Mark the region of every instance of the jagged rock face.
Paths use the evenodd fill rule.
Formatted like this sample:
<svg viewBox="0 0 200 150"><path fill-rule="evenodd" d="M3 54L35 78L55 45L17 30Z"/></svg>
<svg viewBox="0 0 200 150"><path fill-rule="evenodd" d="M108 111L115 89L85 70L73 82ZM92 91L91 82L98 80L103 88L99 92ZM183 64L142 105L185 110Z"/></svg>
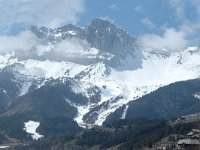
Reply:
<svg viewBox="0 0 200 150"><path fill-rule="evenodd" d="M101 50L105 53L109 53L113 55L113 58L109 61L106 62L113 67L114 66L120 65L120 60L125 60L128 56L134 57L132 58L140 57L140 55L136 53L139 51L136 45L136 40L128 35L124 30L116 27L116 26L105 20L94 19L92 22L88 27L86 27L85 37L90 44L91 42L92 47L94 47ZM134 62L135 61L131 62L134 63Z"/></svg>
<svg viewBox="0 0 200 150"><path fill-rule="evenodd" d="M125 59L127 55L134 55L136 48L135 39L131 37L122 29L116 27L116 26L105 20L94 19L92 22L85 30L85 35L84 35L88 42L91 43L92 47L94 47L103 51L103 52L107 52L117 56L117 57Z"/></svg>
<svg viewBox="0 0 200 150"><path fill-rule="evenodd" d="M142 52L141 52L136 44L136 40L132 37L124 30L111 23L110 21L102 19L94 19L90 25L84 28L77 27L73 25L68 25L54 29L51 29L43 27L32 27L31 29L36 35L36 36L40 38L47 43L49 43L49 42L54 44L60 41L65 40L75 39L80 40L84 40L88 43L89 47L85 47L85 51L87 51L91 48L95 48L100 51L96 54L95 60L94 57L92 61L91 62L91 58L83 59L84 62L95 63L101 61L105 62L107 64L112 67L117 68L121 68L118 66L123 66L124 62L126 63L131 60L131 64L129 68L127 69L135 69L139 67L141 67L142 56ZM77 59L76 62L77 64Z"/></svg>

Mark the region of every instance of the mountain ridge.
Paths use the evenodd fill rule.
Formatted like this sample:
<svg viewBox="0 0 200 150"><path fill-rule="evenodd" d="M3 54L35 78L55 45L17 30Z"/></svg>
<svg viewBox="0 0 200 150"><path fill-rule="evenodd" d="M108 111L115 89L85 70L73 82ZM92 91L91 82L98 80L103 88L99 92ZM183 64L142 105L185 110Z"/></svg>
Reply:
<svg viewBox="0 0 200 150"><path fill-rule="evenodd" d="M102 125L106 118L120 107L124 106L123 114L126 115L130 102L156 90L160 87L179 81L183 81L198 78L200 74L199 64L200 56L200 49L197 47L190 47L180 52L172 52L164 50L141 49L138 44L135 38L131 37L127 32L108 21L100 19L96 19L91 24L84 28L77 27L73 25L69 25L53 29L42 27L36 27L31 29L37 37L36 44L27 51L33 54L31 57L27 56L22 59L18 58L17 51L7 54L0 54L3 61L0 64L0 75L4 73L4 70L9 70L14 77L7 81L17 85L16 90L14 86L11 89L15 91L14 95L10 99L19 99L25 95L36 90L40 90L46 86L54 86L54 80L63 84L67 78L71 81L69 88L74 94L79 94L86 98L85 103L76 103L72 99L68 98L65 102L76 110L75 115L70 116L82 127L98 125ZM2 91L8 91L3 84L0 84ZM7 104L6 108L13 102L6 100ZM1 79L0 82L4 83ZM31 100L34 102L34 98Z"/></svg>

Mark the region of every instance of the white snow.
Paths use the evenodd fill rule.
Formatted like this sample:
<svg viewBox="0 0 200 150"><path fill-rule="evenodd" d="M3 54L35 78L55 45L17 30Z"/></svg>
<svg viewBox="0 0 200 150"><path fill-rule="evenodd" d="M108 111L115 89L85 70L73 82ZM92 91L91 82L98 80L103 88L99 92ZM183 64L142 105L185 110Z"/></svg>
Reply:
<svg viewBox="0 0 200 150"><path fill-rule="evenodd" d="M36 132L37 128L40 126L40 122L30 121L32 120L29 121L24 123L25 126L24 129L27 133L29 133L34 140L37 140L43 137L43 135L40 135L40 134Z"/></svg>
<svg viewBox="0 0 200 150"><path fill-rule="evenodd" d="M11 147L9 146L0 146L0 149L5 149Z"/></svg>
<svg viewBox="0 0 200 150"><path fill-rule="evenodd" d="M70 35L76 35L76 32L74 31L68 31L66 32Z"/></svg>
<svg viewBox="0 0 200 150"><path fill-rule="evenodd" d="M75 107L78 109L78 115L73 119L78 122L80 126L84 126L83 116L93 108L102 104L108 101L108 107L99 110L97 120L95 121L95 125L101 125L108 115L123 105L127 106L121 118L125 118L129 102L135 100L144 95L156 90L160 87L179 81L183 81L200 77L200 49L197 47L190 47L185 50L180 52L169 52L166 50L157 50L147 49L143 51L143 57L139 56L134 62L127 60L125 66L135 66L135 68L121 71L108 67L102 62L90 65L82 65L66 61L37 60L35 59L19 60L11 54L4 55L0 55L0 69L10 65L15 64L12 69L20 74L28 77L40 79L43 78L48 79L52 78L55 79L65 77L73 78L77 76L81 78L76 78L74 83L72 86L72 90L77 93L81 93L89 98L91 97L93 93L88 93L88 89L95 86L101 91L101 99L96 103L88 102L88 104L83 106L71 103ZM114 56L100 55L98 49L92 48L80 50L81 54L85 56L85 58L96 58L107 59ZM28 81L24 82L21 90L21 94L25 94L32 83ZM51 47L48 48L43 51L40 51L43 56ZM120 99L115 100L115 98L120 96ZM140 61L138 58L144 58ZM130 63L136 63L133 65ZM69 103L71 101L65 101Z"/></svg>
<svg viewBox="0 0 200 150"><path fill-rule="evenodd" d="M126 105L126 106L123 113L121 117L121 119L125 119L126 115L129 105Z"/></svg>
<svg viewBox="0 0 200 150"><path fill-rule="evenodd" d="M70 99L65 98L66 102L72 106L76 108L77 108L78 112L76 118L75 116L74 120L79 123L79 126L85 128L86 127L86 123L82 120L84 119L82 119L85 114L88 113L91 108L91 104L87 104L87 106L82 106L74 103L69 100Z"/></svg>
<svg viewBox="0 0 200 150"><path fill-rule="evenodd" d="M62 36L62 33L59 33L55 34L55 37L58 38Z"/></svg>
<svg viewBox="0 0 200 150"><path fill-rule="evenodd" d="M84 57L87 58L96 58L99 53L99 50L95 48L88 48L90 49L86 49L88 50L84 52Z"/></svg>
<svg viewBox="0 0 200 150"><path fill-rule="evenodd" d="M28 93L28 91L29 87L33 84L30 82L24 82L20 91L19 96L21 96L27 93Z"/></svg>
<svg viewBox="0 0 200 150"><path fill-rule="evenodd" d="M9 54L9 53L5 55L1 54L0 55L0 69L2 69L7 66L10 65L11 65L17 62L19 60L17 58L13 58L14 54L15 53Z"/></svg>
<svg viewBox="0 0 200 150"><path fill-rule="evenodd" d="M101 101L96 104L89 104L85 106L76 107L81 110L78 116L75 120L80 124L84 125L84 121L80 118L90 110L96 106L100 105L104 102L108 102L109 104L107 109L104 108L97 112L99 115L95 123L97 125L101 125L108 115L113 112L118 108L124 105L127 106L122 117L123 118L125 117L128 106L127 107L128 102L129 102L158 89L160 87L179 81L187 80L191 79L198 78L200 74L200 54L199 49L195 48L189 48L184 51L180 53L176 52L169 54L165 51L153 51L149 50L144 52L144 58L142 63L142 67L134 70L117 71L111 68L111 74L105 75L106 67L103 63L99 63L93 66L89 66L89 67L85 69L86 75L82 77L80 81L86 84L79 84L78 89L75 85L76 92L85 93L88 87L97 86L101 91ZM113 103L111 99L118 96L123 96L123 98L118 100ZM182 57L181 63L182 64L178 63L180 54Z"/></svg>
<svg viewBox="0 0 200 150"><path fill-rule="evenodd" d="M89 112L92 107L92 106L93 105L89 104L85 106L78 105L80 106L77 105L76 107L78 111L78 113L76 117L74 119L79 125L80 127L84 128L88 125L83 121L83 116Z"/></svg>
<svg viewBox="0 0 200 150"><path fill-rule="evenodd" d="M129 81L128 83L127 79L129 78L120 76L121 77L116 77L113 75L118 75L118 76L122 74L122 72L115 71L114 69L111 69L111 74L108 74L104 73L110 69L106 67L104 63L98 63L85 69L85 73L86 73L77 84L74 84L72 89L77 93L81 93L88 97L90 97L91 96L87 94L87 89L93 86L97 86L100 89L101 93L101 100L97 103L96 104L92 103L88 103L87 105L83 106L75 106L78 110L78 115L75 119L82 128L85 124L86 125L82 119L84 115L90 111L93 108L104 103L104 102L108 102L110 106L106 109L102 109L96 113L100 114L99 115L95 123L97 125L102 125L103 122L109 114L113 112L118 108L122 106L127 104L127 103L155 90L161 86L162 85L151 85L143 86L145 85L138 86ZM119 96L121 96L124 98L118 99L116 102L115 98Z"/></svg>
<svg viewBox="0 0 200 150"><path fill-rule="evenodd" d="M70 30L72 31L68 31L64 32L64 33L59 31L59 32L54 34L55 38L59 38L63 36L64 34L68 35L72 35L72 36L76 35L76 31Z"/></svg>
<svg viewBox="0 0 200 150"><path fill-rule="evenodd" d="M194 94L194 97L200 100L200 94L198 93L199 94Z"/></svg>
<svg viewBox="0 0 200 150"><path fill-rule="evenodd" d="M18 63L24 66L19 68L16 66L15 70L16 70L22 74L25 74L31 76L48 78L52 78L56 79L60 77L73 77L87 67L88 66L85 66L69 62L63 62L65 61L59 62L52 61L48 60L42 61L30 59L25 61L23 61Z"/></svg>

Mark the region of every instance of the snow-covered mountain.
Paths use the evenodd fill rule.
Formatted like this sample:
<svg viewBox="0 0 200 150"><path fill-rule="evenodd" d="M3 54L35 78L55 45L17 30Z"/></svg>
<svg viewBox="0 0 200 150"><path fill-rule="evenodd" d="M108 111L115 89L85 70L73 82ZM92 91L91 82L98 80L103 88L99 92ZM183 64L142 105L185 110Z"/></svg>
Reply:
<svg viewBox="0 0 200 150"><path fill-rule="evenodd" d="M8 72L13 75L8 79L17 85L16 90L16 95L9 94L9 106L16 97L19 97L35 89L38 89L53 80L58 80L64 84L66 80L70 80L71 84L70 87L72 92L88 97L86 103L77 102L70 99L66 98L66 102L77 110L74 120L82 127L93 125L101 125L106 119L106 117L120 107L125 106L124 112L121 118L125 118L128 107L128 103L135 100L144 95L156 90L160 87L174 82L198 78L200 74L200 48L196 47L190 47L180 52L171 52L164 49L160 50L146 49L141 49L136 39L130 36L127 32L105 19L94 19L91 24L84 28L70 25L53 29L35 26L30 29L30 33L35 37L32 45L23 55L22 51L13 49L13 51L4 52L0 54L0 76ZM0 85L4 93L10 92L1 80Z"/></svg>

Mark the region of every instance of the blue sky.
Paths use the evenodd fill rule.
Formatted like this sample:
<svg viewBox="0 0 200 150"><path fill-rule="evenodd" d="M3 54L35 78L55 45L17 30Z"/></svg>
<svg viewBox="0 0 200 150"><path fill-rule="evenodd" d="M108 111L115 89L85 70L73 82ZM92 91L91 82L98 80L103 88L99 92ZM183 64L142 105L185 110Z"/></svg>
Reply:
<svg viewBox="0 0 200 150"><path fill-rule="evenodd" d="M80 23L82 26L89 24L89 23L93 18L100 17L107 17L114 21L115 23L124 28L130 33L137 36L142 34L151 33L160 33L162 29L162 26L177 26L179 23L176 18L175 12L173 8L171 6L168 0L88 0L85 4L85 13L81 16Z"/></svg>
<svg viewBox="0 0 200 150"><path fill-rule="evenodd" d="M85 0L85 12L81 15L79 24L84 26L90 23L93 18L100 17L105 17L110 18L113 22L122 27L135 37L140 38L144 47L151 47L157 49L164 48L177 51L186 47L195 45L199 46L200 38L200 0Z"/></svg>
<svg viewBox="0 0 200 150"><path fill-rule="evenodd" d="M70 23L76 24L80 26L85 26L89 24L93 18L103 17L111 19L115 23L123 28L133 36L137 37L143 46L158 49L164 48L171 50L179 50L188 46L197 45L199 46L200 38L200 0L58 0L0 0L0 35L13 36L22 32L31 25L40 25L54 28L60 26Z"/></svg>

